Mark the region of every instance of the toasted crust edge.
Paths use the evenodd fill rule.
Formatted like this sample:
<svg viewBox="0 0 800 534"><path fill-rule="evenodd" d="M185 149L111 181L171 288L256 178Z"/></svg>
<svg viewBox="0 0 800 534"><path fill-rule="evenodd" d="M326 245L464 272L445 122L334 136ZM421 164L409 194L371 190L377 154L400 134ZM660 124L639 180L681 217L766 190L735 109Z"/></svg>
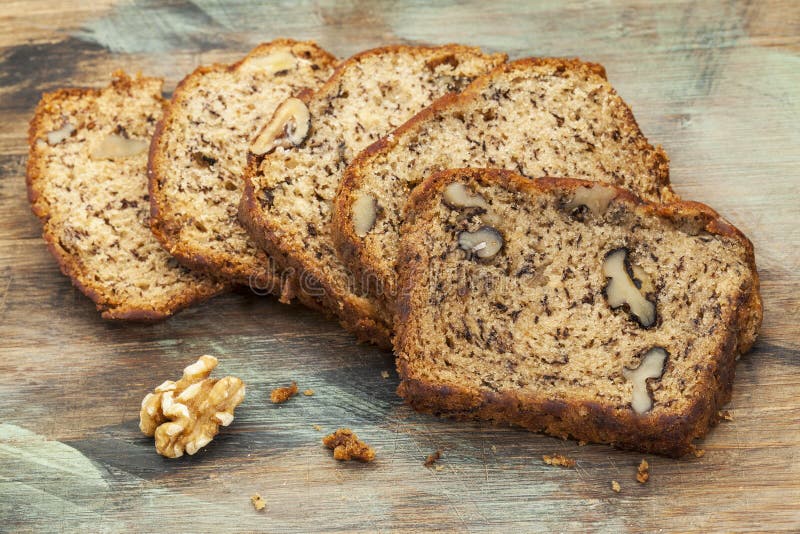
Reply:
<svg viewBox="0 0 800 534"><path fill-rule="evenodd" d="M704 436L710 428L718 422L718 410L730 401L737 357L753 346L763 314L759 290L759 282L752 244L739 230L719 216L712 208L696 202L682 202L660 205L642 200L625 189L615 188L620 198L648 211L653 215L673 220L690 216L700 217L707 232L736 239L744 246L753 275L750 286L741 290L734 306L738 311L732 315L726 340L715 354L710 355L716 367L706 378L705 386L712 394L696 401L685 414L676 416L640 417L629 411L620 413L598 403L543 400L511 392L496 393L470 389L457 384L431 383L413 376L409 368L407 354L414 341L406 325L413 310L409 292L402 293L398 302L396 318L397 331L394 339L398 370L401 380L397 393L417 411L461 419L479 419L511 424L557 436L611 444L623 448L680 457L694 450L693 440ZM457 177L496 182L503 186L525 192L559 189L573 190L591 183L581 180L557 178L530 180L505 170L455 169L435 174L416 188L410 197L408 206L412 213L423 214L446 184ZM404 239L401 248L401 287L408 287L415 270L426 268L416 257L418 253L411 239ZM415 223L409 219L408 228Z"/></svg>
<svg viewBox="0 0 800 534"><path fill-rule="evenodd" d="M530 57L502 64L475 80L461 93L451 93L438 98L429 106L397 128L360 152L348 166L339 185L334 203L332 228L335 247L341 259L353 272L359 280L374 281L384 289L378 292L375 285L366 288L388 313L392 312L395 303L393 294L397 288L393 284L394 280L387 279L387 273L371 260L362 239L355 234L350 216L355 195L359 191L365 168L373 158L391 151L405 134L416 129L419 125L441 112L456 106L465 105L496 76L511 71L547 65L588 71L607 80L605 68L598 63L586 62L576 58L546 58ZM669 178L669 160L662 147L652 145L643 134L630 107L626 104L626 119L631 127L639 132L640 140L653 151L653 168L659 173L657 186L662 197L667 201L677 201L678 197L671 189ZM612 94L617 94L616 90L611 86Z"/></svg>
<svg viewBox="0 0 800 534"><path fill-rule="evenodd" d="M183 295L166 306L152 309L129 306L96 288L92 284L85 281L88 275L78 259L65 251L60 245L57 238L49 229L51 214L49 207L44 201L38 183L44 179L42 165L34 149L36 142L44 133L42 122L50 104L65 98L88 97L97 97L102 94L103 89L91 88L66 88L43 94L36 108L28 130L29 157L26 170L26 186L28 198L33 213L40 219L43 229L42 236L50 253L56 260L62 273L70 279L73 285L94 302L103 319L142 322L157 322L168 318L181 310L209 299L228 290L229 286L222 282L210 279L207 286L198 286L194 292ZM148 78L131 78L123 70L114 71L110 87L122 90L129 89ZM167 102L161 97L162 107Z"/></svg>
<svg viewBox="0 0 800 534"><path fill-rule="evenodd" d="M231 64L217 63L198 67L180 81L167 104L162 119L157 123L155 132L150 145L148 161L148 184L151 206L151 230L164 247L182 264L192 269L225 279L242 286L252 287L253 277L257 279L259 286L273 288L268 292L280 296L281 302L288 303L295 297L306 306L319 310L322 306L314 299L303 295L296 279L283 279L280 273L272 271L267 267L256 273L246 267L239 258L226 255L217 257L201 254L177 240L176 236L180 233L180 225L164 217L161 207L168 203L161 193L159 182L165 180L163 154L159 147L166 126L176 119L176 107L172 104L181 101L185 89L209 73L235 71L250 58L262 55L276 47L305 45L312 49L315 58L333 65L337 63L337 58L312 41L297 41L290 39L281 38L260 44L251 50L241 59ZM270 258L265 258L268 266Z"/></svg>
<svg viewBox="0 0 800 534"><path fill-rule="evenodd" d="M307 295L318 303L317 308L330 318L336 317L343 328L353 334L359 342L372 343L383 349L390 349L392 333L388 326L371 311L353 299L354 295L347 295L341 299L335 298L330 284L324 283L313 276L305 267L304 263L298 259L298 251L291 249L287 251L274 245L279 239L260 209L255 194L252 180L246 178L244 192L240 200L239 220L260 248L266 251L281 268L298 272L298 295ZM248 154L248 169L260 158L252 154Z"/></svg>
<svg viewBox="0 0 800 534"><path fill-rule="evenodd" d="M304 251L284 246L276 234L274 227L261 209L256 199L253 178L254 173L262 158L248 152L248 161L244 176L245 187L240 204L239 213L240 220L256 243L270 255L282 268L291 268L308 278L310 283L321 286L323 295L317 297L327 308L329 313L337 316L342 327L354 334L359 341L372 343L382 348L391 348L392 328L379 312L374 312L364 299L352 294L338 296L331 285L311 275L302 259ZM464 51L483 53L478 47L472 47L456 44L448 44L436 46L390 45L366 50L352 56L339 64L329 79L316 92L306 91L296 97L306 104L317 95L326 93L336 86L347 67L368 57L388 53L408 52L413 53L423 50ZM503 62L508 57L504 54L488 54Z"/></svg>

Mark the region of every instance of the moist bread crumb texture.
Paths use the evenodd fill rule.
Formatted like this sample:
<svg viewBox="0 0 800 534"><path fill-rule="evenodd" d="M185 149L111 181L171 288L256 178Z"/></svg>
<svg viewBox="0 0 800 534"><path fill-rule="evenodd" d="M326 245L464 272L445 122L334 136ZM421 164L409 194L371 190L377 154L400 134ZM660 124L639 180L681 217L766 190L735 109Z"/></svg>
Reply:
<svg viewBox="0 0 800 534"><path fill-rule="evenodd" d="M95 302L103 317L109 319L156 320L171 316L175 311L224 291L227 285L180 266L161 246L150 231L147 180L147 147L162 113L161 80L150 78L131 78L118 71L109 87L101 89L67 89L44 95L37 108L29 130L30 153L27 176L29 196L33 210L44 224L43 236L64 273L70 277L75 285Z"/></svg>
<svg viewBox="0 0 800 534"><path fill-rule="evenodd" d="M311 42L277 40L254 48L242 61L231 65L202 66L184 79L177 88L153 144L150 164L153 212L153 231L170 251L185 264L264 292L283 293L286 300L294 296L285 279L281 281L272 262L250 239L239 223L237 214L248 145L256 132L270 117L277 106L286 98L308 89L315 89L332 74L335 58Z"/></svg>
<svg viewBox="0 0 800 534"><path fill-rule="evenodd" d="M391 309L396 293L395 265L404 205L413 187L435 172L449 168L476 167L506 168L527 177L554 176L581 178L614 184L630 189L647 200L660 201L674 199L669 184L668 161L662 148L650 145L639 129L629 108L610 85L601 66L576 60L529 58L501 65L492 72L479 78L461 94L445 96L384 139L363 151L347 170L337 200L333 232L341 257L361 278L376 281L371 293L381 293L384 306Z"/></svg>
<svg viewBox="0 0 800 534"><path fill-rule="evenodd" d="M624 190L577 180L541 179L532 181L504 170L451 170L429 179L412 194L399 263L401 286L395 343L401 384L398 392L418 410L460 417L508 422L556 435L678 456L691 451L693 439L704 435L722 405L729 400L736 357L752 345L762 317L752 246L747 239L707 207L693 203L678 203L662 206L644 202ZM625 273L641 296L656 306L655 322L645 327L628 304L611 303L609 292L611 280L604 268L610 253L626 250ZM447 201L445 191L455 183L483 201L486 207L460 207ZM480 256L490 240L464 242L463 236L488 230L502 240L493 256ZM608 200L604 208L595 210L573 203L577 195L587 199L587 189ZM655 348L667 353L665 359L656 358L641 374L634 373Z"/></svg>
<svg viewBox="0 0 800 534"><path fill-rule="evenodd" d="M316 93L301 96L310 117L310 131L300 146L289 148L278 146L264 156L251 154L245 177L246 186L241 208L241 219L257 242L276 258L285 258L286 265L302 273L302 284L309 291L320 297L346 328L363 340L389 347L389 317L378 314L373 302L358 290L361 285L338 259L331 236L331 212L335 194L344 169L360 150L403 122L446 92L460 90L476 77L504 61L505 55L485 55L477 49L451 45L433 48L397 46L367 51L345 61L330 80ZM265 131L276 130L268 126Z"/></svg>

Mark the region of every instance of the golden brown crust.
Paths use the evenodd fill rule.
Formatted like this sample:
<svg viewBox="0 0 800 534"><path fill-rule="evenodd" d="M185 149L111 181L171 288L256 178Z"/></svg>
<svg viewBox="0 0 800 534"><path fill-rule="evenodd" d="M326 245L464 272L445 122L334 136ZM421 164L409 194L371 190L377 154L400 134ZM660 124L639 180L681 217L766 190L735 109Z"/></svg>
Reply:
<svg viewBox="0 0 800 534"><path fill-rule="evenodd" d="M372 343L381 348L390 349L392 333L384 321L372 319L373 312L368 308L369 302L359 302L347 297L340 300L334 297L333 287L313 277L305 268L305 264L299 259L304 251L275 246L279 239L258 203L255 197L252 179L248 178L258 156L250 154L248 158L248 169L245 179L245 186L240 206L239 215L240 221L257 244L283 269L290 269L298 274L299 295L308 295L322 305L316 307L329 316L337 316L343 328L354 334L359 342Z"/></svg>
<svg viewBox="0 0 800 534"><path fill-rule="evenodd" d="M339 256L359 280L376 281L375 285L366 288L377 298L386 310L393 310L394 298L391 281L386 281L386 274L366 249L363 239L357 236L351 219L352 207L360 190L363 174L368 164L376 155L389 153L406 133L414 131L417 127L446 110L469 103L497 76L507 72L522 71L543 65L595 74L607 80L605 69L602 65L574 59L530 57L500 65L487 74L476 79L460 94L451 93L443 96L393 131L360 152L347 168L336 194L332 228L335 243ZM657 187L664 202L678 200L678 196L672 191L669 180L669 160L661 146L654 147L644 138L630 108L625 107L625 115L629 127L639 133L640 148L651 158ZM385 290L377 291L376 285L380 285ZM616 94L612 87L611 93Z"/></svg>
<svg viewBox="0 0 800 534"><path fill-rule="evenodd" d="M388 316L381 310L377 308L372 300L351 293L343 294L325 278L312 276L313 271L306 262L305 250L283 243L273 223L256 200L253 179L262 158L249 153L244 179L245 187L240 205L239 218L252 238L283 268L290 268L301 274L301 288L307 284L315 288L317 297L329 311L339 319L341 325L356 336L359 341L372 343L382 348L391 348L391 329ZM307 91L297 96L305 103L336 88L347 67L372 56L378 56L389 53L400 53L417 54L424 49L455 53L480 51L478 48L454 44L438 46L421 46L391 45L360 52L341 63L327 82L314 93Z"/></svg>
<svg viewBox="0 0 800 534"><path fill-rule="evenodd" d="M414 303L410 292L400 292L395 319L397 328L394 344L401 381L397 393L418 411L462 419L479 419L511 424L561 437L611 444L623 448L680 457L694 450L693 440L702 436L717 422L719 409L730 400L736 357L752 345L762 314L756 267L751 243L740 231L725 221L711 208L695 202L682 202L660 205L642 200L625 189L616 188L616 199L629 203L651 215L677 222L694 220L707 232L735 239L744 246L753 275L751 286L740 289L737 301L731 304L740 312L731 315L730 323L724 326L728 336L717 352L709 355L709 372L702 387L709 394L695 401L686 412L679 415L638 415L631 410L621 410L595 402L579 402L539 398L512 391L497 392L471 389L455 383L432 383L417 377L409 366L408 355L414 348L413 326ZM505 170L458 169L441 172L429 178L414 190L407 206L408 212L424 217L447 184L455 180L473 179L480 183L495 183L512 190L531 193L559 190L570 191L590 184L582 180L555 178L527 179ZM424 256L411 239L403 241L400 258L400 287L411 287L416 271L424 271L427 267L421 260ZM410 232L414 221L406 221L406 233Z"/></svg>
<svg viewBox="0 0 800 534"><path fill-rule="evenodd" d="M277 295L286 304L295 297L308 307L320 310L321 306L316 300L302 293L299 289L297 278L281 272L274 266L267 255L262 253L258 259L264 269L257 269L240 258L227 255L209 255L198 252L191 244L180 241L181 222L168 219L162 207L168 205L169 199L162 194L160 184L164 183L166 163L160 146L165 127L177 119L178 105L187 90L208 74L218 72L233 72L240 68L248 59L262 55L275 48L287 46L294 47L308 47L309 53L319 62L335 64L337 59L311 41L296 41L289 39L277 39L267 43L263 43L254 48L243 58L232 64L215 64L198 67L178 84L170 101L166 106L163 118L157 125L150 147L148 166L148 179L151 204L151 230L164 247L183 265L207 274L229 280L234 283Z"/></svg>
<svg viewBox="0 0 800 534"><path fill-rule="evenodd" d="M154 322L166 319L182 309L201 302L228 290L229 286L223 282L209 280L208 284L196 286L192 292L188 292L156 309L146 309L130 306L113 294L108 294L100 287L92 284L92 275L88 273L78 257L68 253L60 244L58 238L50 228L51 210L43 196L40 185L44 179L43 164L35 148L35 142L46 133L43 123L44 117L53 111L54 107L65 100L97 97L102 94L102 90L93 88L67 88L44 94L35 111L29 126L28 135L29 156L26 172L26 185L28 197L33 212L43 224L43 238L49 251L56 260L62 273L70 279L75 287L92 300L104 319L143 322ZM111 86L114 90L129 91L146 82L146 78L131 78L121 70L114 73ZM166 101L162 99L162 104L166 106Z"/></svg>

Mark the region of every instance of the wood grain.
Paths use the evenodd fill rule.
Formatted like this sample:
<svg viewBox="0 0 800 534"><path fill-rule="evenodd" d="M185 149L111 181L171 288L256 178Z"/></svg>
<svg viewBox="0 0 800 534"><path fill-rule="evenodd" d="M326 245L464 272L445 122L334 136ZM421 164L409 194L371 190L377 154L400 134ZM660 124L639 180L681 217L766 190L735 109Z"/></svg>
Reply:
<svg viewBox="0 0 800 534"><path fill-rule="evenodd" d="M800 4L793 1L564 2L560 3L311 1L268 3L245 0L102 1L22 0L3 3L0 27L0 355L0 530L28 532L53 531L431 531L800 531L800 297L800 91ZM119 325L101 321L92 304L62 277L40 238L40 227L26 204L24 185L27 122L42 91L73 85L102 86L116 68L165 77L169 88L199 63L235 60L256 43L280 36L315 39L341 57L386 42L464 42L513 55L575 55L605 64L613 84L633 108L644 132L671 155L674 188L684 197L708 203L742 229L755 243L765 305L763 333L754 350L739 361L730 422L723 422L702 444L706 456L678 461L648 456L652 479L644 486L634 480L641 455L480 424L455 424L412 413L396 396L392 355L357 344L335 324L310 311L247 294L229 294L156 325ZM195 458L161 459L137 429L138 404L146 392L204 352L220 357L220 372L240 376L248 383L248 395L233 424ZM378 460L372 465L338 464L320 444L323 431L348 425L377 450ZM270 389L293 380L317 393L276 407L267 401ZM540 457L555 451L577 459L576 469L545 466ZM434 449L443 449L440 472L421 465ZM256 491L266 498L267 510L256 513L248 499ZM622 484L621 493L611 491L612 479Z"/></svg>

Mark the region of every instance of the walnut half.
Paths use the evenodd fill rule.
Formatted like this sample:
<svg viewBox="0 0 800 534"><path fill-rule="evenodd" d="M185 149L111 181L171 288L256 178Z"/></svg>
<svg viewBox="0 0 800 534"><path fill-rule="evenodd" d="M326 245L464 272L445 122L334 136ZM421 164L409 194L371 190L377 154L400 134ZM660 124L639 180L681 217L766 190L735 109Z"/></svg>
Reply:
<svg viewBox="0 0 800 534"><path fill-rule="evenodd" d="M229 376L221 379L208 378L219 361L211 356L204 355L195 363L185 368L181 379L176 382L168 380L157 387L142 400L140 415L140 429L146 436L155 436L156 451L165 457L174 458L182 456L184 451L191 455L212 441L218 432L220 425L227 426L233 421L235 408L242 402L245 396L245 384L238 378Z"/></svg>

